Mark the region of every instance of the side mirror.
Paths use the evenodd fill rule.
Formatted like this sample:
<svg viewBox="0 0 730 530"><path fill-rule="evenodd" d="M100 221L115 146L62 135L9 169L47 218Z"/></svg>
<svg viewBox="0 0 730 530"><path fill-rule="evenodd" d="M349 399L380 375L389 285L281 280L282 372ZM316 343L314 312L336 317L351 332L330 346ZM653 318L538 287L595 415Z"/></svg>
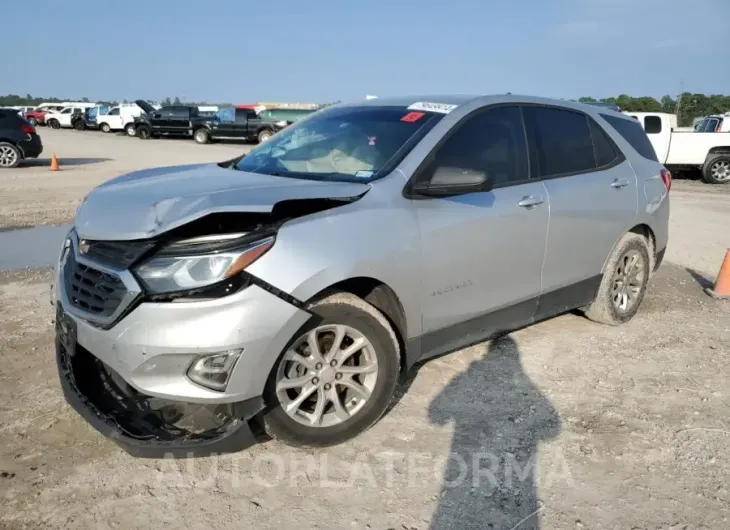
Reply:
<svg viewBox="0 0 730 530"><path fill-rule="evenodd" d="M155 118L161 118L161 114L160 113L156 113L152 116Z"/></svg>
<svg viewBox="0 0 730 530"><path fill-rule="evenodd" d="M469 193L490 191L493 186L493 181L490 175L483 171L467 169L450 166L441 166L431 170L430 168L426 174L430 173L430 178L420 179L412 189L417 194L427 196L450 196Z"/></svg>

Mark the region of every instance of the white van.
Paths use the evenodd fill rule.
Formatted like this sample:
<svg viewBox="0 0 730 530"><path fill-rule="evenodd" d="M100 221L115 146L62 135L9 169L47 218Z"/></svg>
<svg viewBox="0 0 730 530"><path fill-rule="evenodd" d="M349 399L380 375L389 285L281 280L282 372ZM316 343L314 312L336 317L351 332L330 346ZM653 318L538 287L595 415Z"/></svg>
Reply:
<svg viewBox="0 0 730 530"><path fill-rule="evenodd" d="M107 114L97 117L96 123L99 129L105 133L124 130L130 136L135 136L136 134L134 119L140 116L145 111L135 103L123 103L111 108Z"/></svg>

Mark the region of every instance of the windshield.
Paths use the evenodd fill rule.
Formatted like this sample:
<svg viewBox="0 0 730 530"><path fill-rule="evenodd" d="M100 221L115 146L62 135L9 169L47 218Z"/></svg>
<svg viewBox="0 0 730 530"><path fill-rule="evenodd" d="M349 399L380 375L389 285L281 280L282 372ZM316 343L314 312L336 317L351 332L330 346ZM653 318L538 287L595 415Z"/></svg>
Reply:
<svg viewBox="0 0 730 530"><path fill-rule="evenodd" d="M355 181L372 180L388 173L445 114L428 112L411 112L406 107L364 106L326 109L315 113L288 127L254 149L234 166L237 170L298 178L341 181Z"/></svg>

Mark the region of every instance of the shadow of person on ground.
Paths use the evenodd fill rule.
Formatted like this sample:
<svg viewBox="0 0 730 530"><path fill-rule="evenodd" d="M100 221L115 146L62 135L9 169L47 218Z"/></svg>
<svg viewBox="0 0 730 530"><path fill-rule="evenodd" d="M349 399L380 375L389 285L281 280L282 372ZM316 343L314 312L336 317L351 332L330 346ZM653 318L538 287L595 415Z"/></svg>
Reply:
<svg viewBox="0 0 730 530"><path fill-rule="evenodd" d="M539 443L557 437L562 427L558 414L550 402L531 381L522 368L518 346L509 335L492 341L485 355L471 363L468 369L455 377L432 402L429 408L429 420L436 425L454 424L454 433L449 459L446 463L440 500L429 527L435 529L538 529L542 508L539 503L536 480Z"/></svg>
<svg viewBox="0 0 730 530"><path fill-rule="evenodd" d="M59 167L89 165L113 160L109 158L64 158L58 157ZM51 167L51 158L40 158L38 159L24 159L19 167Z"/></svg>

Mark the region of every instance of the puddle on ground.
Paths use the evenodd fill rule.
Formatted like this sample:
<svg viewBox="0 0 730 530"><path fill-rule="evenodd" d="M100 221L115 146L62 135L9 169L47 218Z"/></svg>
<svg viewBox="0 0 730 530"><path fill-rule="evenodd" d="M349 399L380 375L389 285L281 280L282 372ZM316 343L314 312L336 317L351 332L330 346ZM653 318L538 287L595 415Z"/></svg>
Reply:
<svg viewBox="0 0 730 530"><path fill-rule="evenodd" d="M63 239L69 232L71 225L51 225L5 231L0 231L0 272L14 269L55 266L63 243Z"/></svg>

